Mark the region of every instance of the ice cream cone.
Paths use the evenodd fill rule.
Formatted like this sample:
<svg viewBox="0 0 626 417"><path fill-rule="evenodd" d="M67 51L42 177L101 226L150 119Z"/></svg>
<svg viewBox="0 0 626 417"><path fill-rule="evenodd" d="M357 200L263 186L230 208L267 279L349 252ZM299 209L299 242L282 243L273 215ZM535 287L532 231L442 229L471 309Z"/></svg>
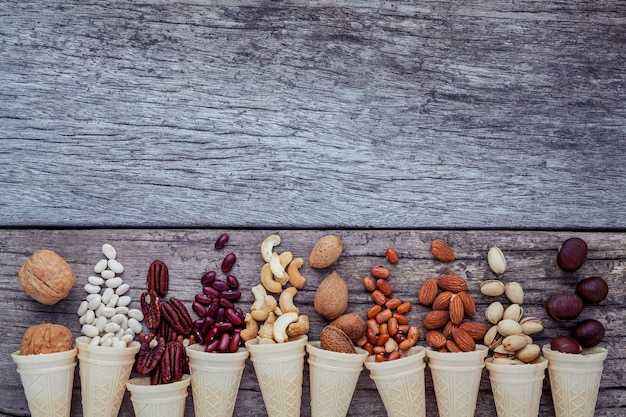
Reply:
<svg viewBox="0 0 626 417"><path fill-rule="evenodd" d="M185 404L191 379L189 375L184 375L182 380L166 384L150 385L150 377L143 377L133 378L127 381L126 386L130 392L134 412L136 417L183 417L185 409Z"/></svg>
<svg viewBox="0 0 626 417"><path fill-rule="evenodd" d="M380 362L375 362L375 356L368 357L364 364L370 373L370 377L374 381L389 417L418 417L425 416L425 388L424 384L425 352L424 347L416 346L409 350L406 357L392 361Z"/></svg>
<svg viewBox="0 0 626 417"><path fill-rule="evenodd" d="M357 348L357 354L343 353L320 349L320 342L307 343L306 350L309 354L308 358L310 378L311 411L313 417L342 417L346 416L360 374L363 368L363 364L367 356L367 351Z"/></svg>
<svg viewBox="0 0 626 417"><path fill-rule="evenodd" d="M140 348L140 343L136 341L130 343L128 348L118 348L89 345L89 338L82 336L76 339L76 345L78 349L79 369L81 384L82 405L84 417L117 417L121 403L123 399L127 382L131 373L136 354Z"/></svg>
<svg viewBox="0 0 626 417"><path fill-rule="evenodd" d="M190 346L186 350L189 361L194 408L196 417L211 417L216 416L229 417L233 414L242 374L245 366L245 361L249 354L245 348L240 348L236 353L214 353L206 352L203 345L195 344Z"/></svg>
<svg viewBox="0 0 626 417"><path fill-rule="evenodd" d="M43 354L20 355L18 350L12 354L12 359L16 363L30 411L32 417L69 417L70 413L74 374L76 362L77 348L67 351Z"/></svg>
<svg viewBox="0 0 626 417"><path fill-rule="evenodd" d="M485 366L484 360L489 350L484 345L476 345L476 350L469 352L459 352L455 353L449 352L437 352L427 347L426 353L433 380L437 405L440 417L474 417L482 370Z"/></svg>
<svg viewBox="0 0 626 417"><path fill-rule="evenodd" d="M488 370L498 417L538 417L540 401L545 373L548 362L546 358L539 358L533 363L516 365L494 364L491 357L484 362Z"/></svg>
<svg viewBox="0 0 626 417"><path fill-rule="evenodd" d="M544 345L543 354L548 360L548 371L556 417L593 417L603 369L603 363L607 356L607 349L598 347L583 350L582 354L569 354L551 350L549 345Z"/></svg>
<svg viewBox="0 0 626 417"><path fill-rule="evenodd" d="M267 411L269 417L300 417L305 347L309 338L305 335L294 338L285 343L265 344L258 344L258 339L253 339L246 342L246 347L250 354L250 358L253 364Z"/></svg>

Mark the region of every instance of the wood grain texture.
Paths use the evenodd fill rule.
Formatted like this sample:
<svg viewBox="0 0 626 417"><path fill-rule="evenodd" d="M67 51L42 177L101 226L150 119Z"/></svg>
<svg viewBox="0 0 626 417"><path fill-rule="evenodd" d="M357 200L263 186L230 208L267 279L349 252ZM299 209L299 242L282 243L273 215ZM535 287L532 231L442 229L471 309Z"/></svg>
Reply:
<svg viewBox="0 0 626 417"><path fill-rule="evenodd" d="M170 269L171 283L168 295L180 298L189 308L194 295L201 289L199 279L206 270L219 268L222 257L232 250L239 258L233 271L244 290L239 305L245 309L252 303L251 287L259 283L259 273L263 262L260 255L260 243L269 233L278 233L283 239L277 251L289 250L306 259L316 240L326 233L334 233L343 239L344 251L338 262L327 270L315 270L306 265L300 270L307 279L307 286L296 295L295 304L311 318L310 340L317 340L325 323L313 309L313 297L318 284L331 271L336 270L346 281L350 294L348 311L363 315L372 303L360 280L373 266L387 264L384 255L387 246L395 247L400 256L400 262L392 267L390 281L398 298L416 303L408 314L411 323L420 327L422 334L419 344L424 345L422 318L429 309L417 304L417 290L426 279L450 271L467 278L470 293L476 298L479 322L487 305L495 300L508 304L503 297L492 298L481 295L478 288L483 280L495 277L487 265L486 252L491 245L498 245L507 257L508 269L502 277L504 282L519 281L525 290L524 315L538 317L545 321L545 331L535 336L536 343L547 344L552 337L570 330L575 323L558 323L546 316L544 305L550 295L558 289L572 289L582 276L597 275L605 278L610 287L609 297L598 306L586 306L580 318L596 318L606 326L606 337L602 344L609 350L601 383L596 416L623 416L626 405L626 389L623 378L626 354L624 332L626 293L623 282L626 271L626 233L584 232L575 234L587 241L590 250L587 262L576 273L564 273L555 265L556 252L560 243L574 234L564 231L362 230L327 230L106 229L59 230L33 229L0 229L0 307L5 318L0 323L0 331L4 341L0 346L0 416L28 416L28 411L18 374L9 354L18 349L22 334L28 326L42 322L55 322L68 326L77 337L80 331L76 309L86 294L83 287L95 264L102 256L100 250L103 243L112 243L117 250L118 259L126 268L122 276L131 286L130 293L136 306L140 292L145 288L145 277L149 263L155 259L162 259ZM52 249L65 258L77 274L77 282L67 298L54 306L43 306L29 298L17 284L16 276L20 266L33 252L42 248ZM245 368L234 416L266 416L262 399L252 365L249 359ZM385 410L368 372L363 370L348 416L385 416ZM487 371L483 370L476 417L493 417L495 412ZM457 260L447 264L435 260L429 251L430 243L434 238L443 238L455 249ZM437 416L437 411L430 372L427 367L425 380L428 417ZM543 390L540 415L544 417L555 416L547 376ZM308 364L305 368L301 416L310 416ZM76 373L72 416L81 416L79 377ZM228 246L220 252L213 249L213 241L225 230L231 237ZM133 416L132 406L127 395L120 412L121 417ZM187 401L186 416L193 416L192 398Z"/></svg>
<svg viewBox="0 0 626 417"><path fill-rule="evenodd" d="M565 228L604 229L625 228L626 156L626 3L611 1L400 1L295 1L143 2L6 0L0 3L0 225L11 227L35 226L98 227L260 227L313 228L343 227L408 228Z"/></svg>

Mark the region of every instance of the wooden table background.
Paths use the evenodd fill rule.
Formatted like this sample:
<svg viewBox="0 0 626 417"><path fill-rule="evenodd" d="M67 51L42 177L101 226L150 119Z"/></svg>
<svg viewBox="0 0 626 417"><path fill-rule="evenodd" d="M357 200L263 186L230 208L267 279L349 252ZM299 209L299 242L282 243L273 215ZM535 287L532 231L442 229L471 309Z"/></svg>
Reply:
<svg viewBox="0 0 626 417"><path fill-rule="evenodd" d="M394 271L397 292L414 301L419 283L449 267L467 277L477 295L480 281L491 276L484 261L489 244L498 244L508 255L511 268L504 278L521 282L527 292L527 312L545 318L543 306L551 290L571 286L584 274L599 274L608 280L612 291L604 304L583 311L607 325L608 358L598 401L597 416L625 415L623 282L626 257L626 2L620 1L337 1L64 1L0 1L0 306L6 315L0 326L0 417L28 415L17 372L9 358L26 326L43 321L63 322L78 334L75 308L84 295L79 283L65 301L51 307L40 306L24 294L15 281L20 264L34 251L47 246L67 258L82 282L98 259L103 242L116 244L136 297L139 293L149 261L160 256L178 274L171 293L189 302L198 276L218 260L210 245L217 234L228 230L240 259L236 269L245 286L258 282L258 248L265 234L279 232L288 248L303 257L320 235L331 230L344 238L347 250L336 269L350 282L351 310L364 312L368 300L357 281L374 264L380 264L385 247L395 246L404 258ZM557 244L573 235L583 236L590 243L590 260L576 274L564 274L554 266ZM247 364L235 415L266 415L251 365ZM374 384L362 374L349 415L385 415ZM431 239L442 236L449 239L461 257L452 265L437 264L426 250ZM496 415L485 371L476 416ZM298 301L310 312L314 289L326 272L308 270L310 282ZM540 416L554 416L546 380ZM427 414L437 416L430 377L427 372ZM565 329L548 319L543 342ZM81 416L77 379L72 416ZM306 374L302 415L310 415ZM324 323L316 318L311 334L313 340ZM127 398L119 415L133 415ZM418 324L425 309L415 308L411 313ZM189 401L186 416L194 414Z"/></svg>

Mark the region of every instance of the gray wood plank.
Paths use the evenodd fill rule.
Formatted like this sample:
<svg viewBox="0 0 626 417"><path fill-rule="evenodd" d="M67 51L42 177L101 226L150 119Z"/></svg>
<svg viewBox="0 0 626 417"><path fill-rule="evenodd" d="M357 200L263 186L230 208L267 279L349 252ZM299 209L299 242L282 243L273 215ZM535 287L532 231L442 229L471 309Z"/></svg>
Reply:
<svg viewBox="0 0 626 417"><path fill-rule="evenodd" d="M476 298L479 322L487 305L495 299L479 294L481 281L494 277L486 262L486 252L491 245L498 245L506 255L509 268L502 278L505 282L519 281L525 290L525 316L535 316L545 321L546 329L534 337L539 344L548 343L552 337L569 331L574 323L557 323L546 315L544 306L550 294L559 289L572 289L582 276L597 275L604 277L610 285L609 297L598 306L586 306L580 318L596 318L605 324L607 332L603 344L609 351L601 383L596 416L621 416L626 408L626 389L623 378L626 353L624 333L626 294L622 281L626 272L626 234L611 232L583 232L575 234L589 242L589 258L580 271L565 274L556 267L555 259L558 245L574 233L566 231L533 231L385 230L347 229L336 230L172 229L2 229L0 233L0 307L5 319L0 322L0 330L5 342L0 345L0 416L22 416L28 413L19 378L9 354L18 349L23 330L35 323L54 322L66 325L78 336L80 329L75 309L85 296L83 286L100 256L101 244L108 242L116 246L119 261L125 265L124 280L130 284L134 304L145 287L145 275L150 261L159 258L168 264L172 278L168 296L176 296L189 306L196 292L200 290L199 277L207 270L217 268L227 250L239 255L234 271L244 290L239 305L245 308L251 304L253 297L248 289L259 282L259 272L263 262L260 256L260 243L269 233L279 233L282 238L278 251L288 250L306 259L315 241L328 231L337 234L344 241L344 253L334 266L326 270L314 270L306 265L301 270L308 280L307 285L296 297L296 304L311 317L310 340L317 340L326 322L314 312L312 302L317 284L334 269L346 280L350 294L349 310L363 315L372 303L362 286L361 279L373 265L387 264L383 254L389 245L400 253L401 261L392 268L390 281L398 298L417 303L417 291L424 281L447 271L456 272L467 279L470 293ZM54 306L43 306L29 298L16 283L16 276L20 266L29 255L40 248L50 248L66 258L77 275L77 282L67 298ZM243 377L234 416L266 416L253 367L248 360ZM361 375L348 416L385 414L384 408L372 381L365 370ZM480 417L495 416L495 411L487 372L483 371L476 415ZM446 239L456 251L457 260L450 264L444 264L433 259L429 251L430 242L436 238ZM431 378L428 368L425 375L427 417L437 416L437 411ZM547 377L542 394L540 416L555 415ZM421 318L429 309L416 304L408 315L411 323L419 326L423 332L419 343L425 345ZM308 370L305 366L302 416L310 416ZM223 252L213 250L214 239L225 230L231 235L230 243ZM72 416L81 416L79 378L76 374ZM132 406L127 395L120 412L121 417L133 416ZM193 416L192 398L187 401L186 416Z"/></svg>
<svg viewBox="0 0 626 417"><path fill-rule="evenodd" d="M0 226L143 227L185 226L321 228L330 227L425 228L626 228L626 163L626 65L626 3L607 0L588 2L481 1L393 2L344 1L286 2L195 2L9 1L0 2Z"/></svg>

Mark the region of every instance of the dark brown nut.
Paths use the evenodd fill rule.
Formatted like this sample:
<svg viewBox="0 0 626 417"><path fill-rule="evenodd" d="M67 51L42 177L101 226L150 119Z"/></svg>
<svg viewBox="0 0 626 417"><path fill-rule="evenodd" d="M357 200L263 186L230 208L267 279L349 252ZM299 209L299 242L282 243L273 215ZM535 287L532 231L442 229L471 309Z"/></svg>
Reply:
<svg viewBox="0 0 626 417"><path fill-rule="evenodd" d="M586 303L593 304L597 304L604 300L607 296L609 291L608 285L605 280L600 277L594 276L588 276L579 281L575 289L575 293Z"/></svg>
<svg viewBox="0 0 626 417"><path fill-rule="evenodd" d="M587 259L587 253L588 249L587 244L583 239L576 237L565 240L558 249L557 258L557 265L563 270L569 272L573 272L579 269Z"/></svg>
<svg viewBox="0 0 626 417"><path fill-rule="evenodd" d="M167 321L178 334L185 335L189 335L193 327L193 322L184 304L178 299L172 296L169 300L161 304L163 318Z"/></svg>
<svg viewBox="0 0 626 417"><path fill-rule="evenodd" d="M50 250L39 250L26 260L18 272L18 282L25 292L38 302L47 305L53 305L68 295L75 282L75 275L72 269L69 265L61 256Z"/></svg>
<svg viewBox="0 0 626 417"><path fill-rule="evenodd" d="M161 298L165 297L169 289L169 273L167 265L163 262L159 260L154 260L150 265L148 270L147 279L147 290L149 291L154 290L157 294Z"/></svg>
<svg viewBox="0 0 626 417"><path fill-rule="evenodd" d="M160 324L156 331L157 336L163 338L166 343L171 341L176 340L179 334L174 330L167 320L161 320Z"/></svg>
<svg viewBox="0 0 626 417"><path fill-rule="evenodd" d="M59 352L71 350L73 347L73 337L70 329L62 325L49 323L45 323L29 327L24 334L21 342L20 355L42 354Z"/></svg>
<svg viewBox="0 0 626 417"><path fill-rule="evenodd" d="M167 342L161 362L161 379L165 384L181 380L184 374L186 359L185 349L182 343L177 341Z"/></svg>
<svg viewBox="0 0 626 417"><path fill-rule="evenodd" d="M137 355L135 363L135 371L142 375L148 375L152 373L152 371L158 367L165 351L166 344L164 339L156 336L155 334L142 334L137 338L141 345L140 349Z"/></svg>
<svg viewBox="0 0 626 417"><path fill-rule="evenodd" d="M151 329L157 329L161 321L161 304L158 295L154 290L142 292L140 299L140 303L146 326Z"/></svg>

